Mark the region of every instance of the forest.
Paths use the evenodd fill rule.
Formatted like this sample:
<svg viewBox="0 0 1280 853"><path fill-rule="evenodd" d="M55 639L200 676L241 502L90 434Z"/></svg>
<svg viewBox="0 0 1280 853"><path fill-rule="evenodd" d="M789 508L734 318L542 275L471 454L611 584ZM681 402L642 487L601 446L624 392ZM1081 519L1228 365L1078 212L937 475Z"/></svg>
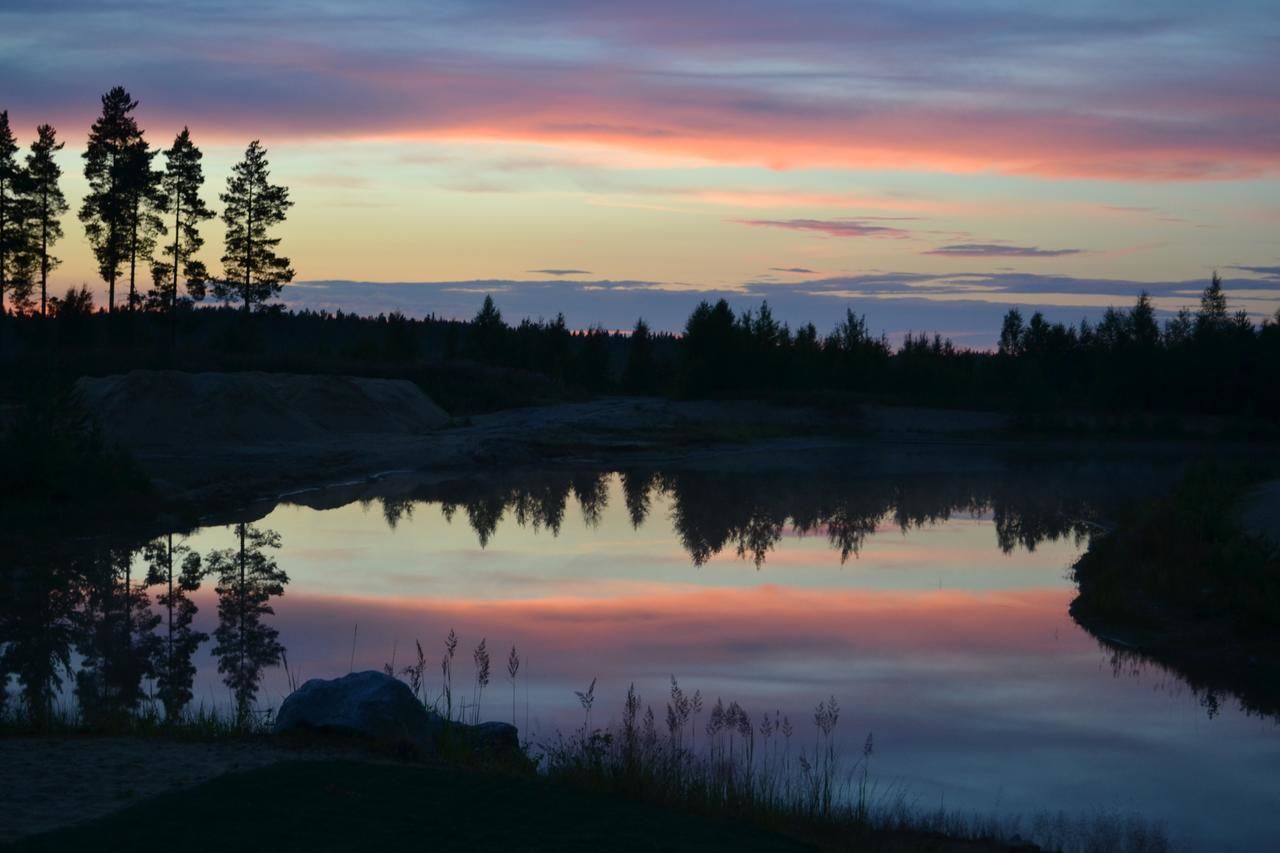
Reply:
<svg viewBox="0 0 1280 853"><path fill-rule="evenodd" d="M77 213L108 291L101 306L86 285L50 294L48 274L60 264L52 249L64 235L61 217L67 210L56 154L65 146L51 125L41 125L23 158L5 112L0 112L0 404L28 405L40 389L68 386L76 377L144 368L281 371L399 377L414 380L454 415L605 394L662 395L681 398L754 398L854 411L862 401L993 409L1015 412L1197 413L1274 420L1280 415L1280 369L1280 313L1257 326L1245 311L1233 311L1216 272L1195 306L1163 319L1145 292L1128 309L1110 308L1097 323L1069 325L1011 307L1004 318L995 350L962 348L936 334L910 333L892 343L851 306L831 329L808 323L794 329L776 320L767 304L736 313L725 300L697 303L679 333L656 332L640 317L629 332L570 328L563 317L508 322L489 295L472 319L288 311L277 299L295 274L274 233L292 207L288 188L271 182L265 148L253 140L220 195L225 233L221 275L214 275L200 258L203 224L217 215L204 200L202 154L185 127L165 151L152 146L133 114L139 102L119 85L105 93L81 160L89 191Z"/></svg>

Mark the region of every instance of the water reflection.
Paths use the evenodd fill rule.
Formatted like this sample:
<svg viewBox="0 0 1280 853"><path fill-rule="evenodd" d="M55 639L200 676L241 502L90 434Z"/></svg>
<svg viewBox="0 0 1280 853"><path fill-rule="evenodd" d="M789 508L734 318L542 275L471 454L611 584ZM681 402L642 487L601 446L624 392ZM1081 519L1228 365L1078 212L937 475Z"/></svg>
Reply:
<svg viewBox="0 0 1280 853"><path fill-rule="evenodd" d="M673 529L696 567L728 549L761 567L787 532L824 535L844 562L857 555L867 537L887 515L902 532L962 515L991 515L1001 550L1007 553L1019 546L1032 550L1042 542L1068 537L1079 543L1096 527L1097 515L1120 498L1113 483L1100 496L1097 478L1054 469L1049 476L992 478L932 477L909 480L849 479L838 474L783 477L735 472L693 472L622 471L618 476L627 513L634 528L645 525L656 497L669 504ZM415 484L407 493L365 499L378 502L391 530L413 514L415 506L438 503L449 520L461 509L482 548L487 547L503 519L511 516L521 527L560 533L571 500L577 504L588 527L597 526L609 503L611 472L535 473L501 481L464 479Z"/></svg>
<svg viewBox="0 0 1280 853"><path fill-rule="evenodd" d="M0 583L5 604L0 612L0 671L6 687L0 708L8 708L8 677L16 676L23 713L39 724L56 712L65 682L73 685L76 714L90 726L118 721L157 703L168 717L179 717L193 698L196 653L210 636L192 626L200 609L195 600L206 577L215 577L218 618L212 651L239 716L251 714L265 668L279 664L283 650L277 630L265 620L274 613L270 600L283 594L288 578L268 552L281 546L280 534L244 523L232 527L239 546L211 551L205 558L172 535L131 548L91 542L63 559L6 562ZM153 610L152 590L161 613Z"/></svg>
<svg viewBox="0 0 1280 853"><path fill-rule="evenodd" d="M620 712L630 682L645 696L665 695L673 675L708 704L737 702L753 716L778 711L803 720L819 698L838 696L859 750L866 731L875 732L879 780L906 785L921 805L1025 812L1113 805L1171 821L1201 814L1245 847L1266 836L1280 796L1271 783L1280 755L1273 725L1216 702L1212 720L1182 680L1107 654L1067 614L1074 592L1066 570L1096 523L1108 521L1127 492L1162 486L1147 473L1049 468L985 476L860 478L840 469L784 478L695 471L521 473L496 480L399 480L303 494L259 518L126 547L97 543L70 556L0 565L0 659L11 683L10 703L43 714L86 700L96 713L176 713L195 702L250 713L276 707L291 685L280 665L286 645L293 675L331 677L355 669L412 666L418 642L426 651L416 685L424 695L442 695L441 644L453 628L461 638L453 687L471 714L515 721L536 739L582 722L574 694L596 678L599 723ZM472 651L483 638L496 656L518 646L519 679L496 675L490 690L472 696Z"/></svg>

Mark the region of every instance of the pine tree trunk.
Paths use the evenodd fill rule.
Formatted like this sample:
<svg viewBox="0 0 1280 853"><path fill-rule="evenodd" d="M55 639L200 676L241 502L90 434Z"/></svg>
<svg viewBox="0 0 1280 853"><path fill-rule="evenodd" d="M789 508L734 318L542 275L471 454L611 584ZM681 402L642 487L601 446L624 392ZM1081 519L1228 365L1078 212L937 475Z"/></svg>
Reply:
<svg viewBox="0 0 1280 853"><path fill-rule="evenodd" d="M139 200L134 201L130 238L130 268L129 291L129 312L131 313L135 310L136 300L136 290L135 283L136 269L138 217Z"/></svg>
<svg viewBox="0 0 1280 853"><path fill-rule="evenodd" d="M166 669L166 694L172 695L173 687L173 611L174 607L173 588L173 555L172 532L168 536L167 570L168 580L168 597L167 602L168 624L168 645Z"/></svg>
<svg viewBox="0 0 1280 853"><path fill-rule="evenodd" d="M246 233L245 262L245 283L244 304L245 315L247 319L250 313L251 271L253 236L253 189L251 180L248 186L248 201L246 213L247 228Z"/></svg>
<svg viewBox="0 0 1280 853"><path fill-rule="evenodd" d="M49 210L48 191L46 186L42 193L43 203L42 208L43 212L41 222L41 317L47 317L47 285L49 266L48 257L48 240Z"/></svg>
<svg viewBox="0 0 1280 853"><path fill-rule="evenodd" d="M174 243L173 255L174 259L173 270L173 290L170 308L171 353L176 354L177 316L177 305L179 278L180 254L180 236L181 192L177 191L175 195L175 210Z"/></svg>
<svg viewBox="0 0 1280 853"><path fill-rule="evenodd" d="M237 676L238 674L237 701L242 715L247 713L247 701L244 696L244 686L246 634L246 548L245 543L246 525L241 523L239 532L240 536L240 576L238 609L239 623L239 636L237 645L238 661Z"/></svg>
<svg viewBox="0 0 1280 853"><path fill-rule="evenodd" d="M7 219L4 214L5 208L3 191L0 189L0 331L3 330L5 312L5 292L7 284L7 272L6 263L7 253L4 244Z"/></svg>

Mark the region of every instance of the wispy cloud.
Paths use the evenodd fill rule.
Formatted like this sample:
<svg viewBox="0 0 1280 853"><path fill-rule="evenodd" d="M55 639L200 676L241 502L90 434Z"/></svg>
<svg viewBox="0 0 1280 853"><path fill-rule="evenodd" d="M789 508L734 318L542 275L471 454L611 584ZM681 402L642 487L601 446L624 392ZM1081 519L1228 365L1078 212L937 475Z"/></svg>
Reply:
<svg viewBox="0 0 1280 853"><path fill-rule="evenodd" d="M1263 276L1267 278L1280 280L1280 265L1274 266L1257 266L1235 265L1230 268Z"/></svg>
<svg viewBox="0 0 1280 853"><path fill-rule="evenodd" d="M1027 257L1036 258L1055 257L1080 254L1086 250L1076 248L1058 249L1045 249L1034 246L1020 246L1004 244L980 243L968 243L943 246L925 252L922 254L955 257Z"/></svg>
<svg viewBox="0 0 1280 853"><path fill-rule="evenodd" d="M816 274L816 271L808 268L800 267L769 267L770 271L800 274Z"/></svg>
<svg viewBox="0 0 1280 853"><path fill-rule="evenodd" d="M1226 0L1227 13L1205 4L1087 4L1068 12L1014 0L942 5L920 0L870 4L833 4L816 0L658 1L644 4L488 0L422 9L410 3L379 4L376 12L352 5L224 0L216 16L199 0L173 0L157 15L154 0L47 3L13 0L4 6L1 44L25 48L0 51L0 77L14 120L81 126L97 105L84 80L131 81L153 121L191 122L202 138L487 139L573 142L772 167L904 168L1138 180L1238 178L1277 173L1280 130L1280 62L1274 49L1275 17L1264 3ZM121 50L130 40L149 44L147 51Z"/></svg>
<svg viewBox="0 0 1280 853"><path fill-rule="evenodd" d="M529 273L550 275L560 277L566 276L587 275L591 274L591 271L587 270L567 268L549 268L545 269L536 269L528 270Z"/></svg>
<svg viewBox="0 0 1280 853"><path fill-rule="evenodd" d="M780 220L766 219L742 219L730 220L737 223L755 227L764 227L823 233L829 236L847 238L857 238L864 237L902 239L910 236L910 232L900 227L871 224L866 219L830 219L826 220L801 218Z"/></svg>

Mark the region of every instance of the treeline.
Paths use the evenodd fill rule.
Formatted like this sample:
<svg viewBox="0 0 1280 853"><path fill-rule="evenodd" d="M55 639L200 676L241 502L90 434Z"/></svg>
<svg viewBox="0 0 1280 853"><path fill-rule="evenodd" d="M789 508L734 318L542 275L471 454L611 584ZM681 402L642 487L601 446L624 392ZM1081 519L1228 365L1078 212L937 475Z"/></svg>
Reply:
<svg viewBox="0 0 1280 853"><path fill-rule="evenodd" d="M225 234L222 276L212 276L197 256L204 244L200 225L215 216L200 195L204 182L202 154L185 126L164 152L151 146L133 113L139 103L122 87L115 87L101 97L101 114L91 126L82 159L88 191L78 213L101 276L108 286L107 313L117 312L117 287L128 279L124 309L177 313L180 303L200 302L209 294L226 304L239 300L245 313L275 296L294 275L288 258L276 253L281 239L270 235L292 206L287 188L272 184L265 150L256 139L233 168L221 197ZM54 156L65 147L52 125L40 124L26 156L22 157L6 111L0 111L0 324L9 311L18 314L82 314L92 309L92 300L86 288L71 289L62 298L48 293L49 273L62 262L52 252L64 233L60 217L70 209L60 185L63 171ZM165 165L156 168L162 152Z"/></svg>
<svg viewBox="0 0 1280 853"><path fill-rule="evenodd" d="M56 317L28 315L10 321L9 369L0 371L0 396L23 398L15 385L55 364L69 376L162 366L191 370L262 370L397 377L415 381L454 414L572 399L587 394L622 393L694 398L755 398L839 407L870 401L996 409L1014 412L1192 412L1276 419L1280 416L1280 366L1280 317L1255 326L1243 311L1232 311L1216 273L1193 311L1185 309L1162 323L1145 293L1128 310L1108 309L1100 322L1070 326L1011 309L1005 316L995 351L961 348L937 335L910 334L896 347L851 310L824 336L811 323L794 330L775 319L767 303L738 314L724 301L698 304L679 335L655 332L641 319L630 332L570 329L562 317L508 324L490 296L470 321L392 314L366 317L340 312L287 312L278 305L266 306L248 326L233 309L195 310L192 301L179 303L176 315L139 312L121 327L93 309L92 299L62 306Z"/></svg>

